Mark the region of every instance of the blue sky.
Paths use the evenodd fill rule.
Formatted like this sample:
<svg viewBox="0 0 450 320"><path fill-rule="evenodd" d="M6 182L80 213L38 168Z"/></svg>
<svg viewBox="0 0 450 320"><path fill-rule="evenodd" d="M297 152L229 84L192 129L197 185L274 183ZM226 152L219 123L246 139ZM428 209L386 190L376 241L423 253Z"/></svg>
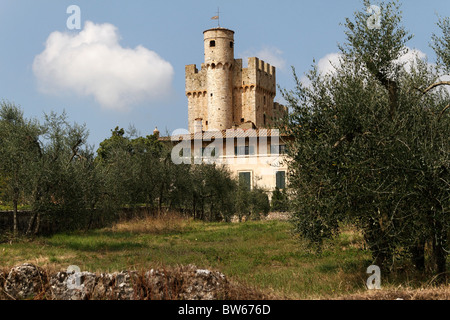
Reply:
<svg viewBox="0 0 450 320"><path fill-rule="evenodd" d="M319 60L338 51L337 44L345 41L341 23L355 11L364 8L361 0L318 0L314 1L294 0L210 0L160 1L138 0L87 0L83 1L47 0L0 0L0 97L20 105L28 118L35 117L42 120L44 113L66 111L70 122L85 123L90 132L89 143L97 147L102 140L110 136L110 130L117 126L127 129L132 124L141 135L151 134L156 125L163 134L181 128L187 128L187 101L184 91L184 66L190 64L200 65L203 61L203 31L217 26L217 21L209 19L221 8L221 26L235 31L235 58L258 56L277 67L277 81L283 88L293 88L291 65L301 74L308 71L314 59ZM450 17L450 2L446 0L404 0L402 8L404 25L415 36L408 46L420 50L433 62L435 57L429 45L432 34L437 32L437 14ZM65 12L73 4L81 8L81 30L68 30L66 22L70 15ZM101 45L79 46L84 41L91 41L97 37L105 41Z"/></svg>

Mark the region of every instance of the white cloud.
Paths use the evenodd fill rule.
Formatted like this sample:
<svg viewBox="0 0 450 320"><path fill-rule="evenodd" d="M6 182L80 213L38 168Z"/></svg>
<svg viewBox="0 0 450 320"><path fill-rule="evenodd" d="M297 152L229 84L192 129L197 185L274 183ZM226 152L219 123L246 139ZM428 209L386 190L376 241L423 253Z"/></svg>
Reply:
<svg viewBox="0 0 450 320"><path fill-rule="evenodd" d="M242 56L246 59L249 57L256 57L271 65L276 67L277 69L282 70L284 69L286 65L286 61L284 60L282 56L283 52L279 49L275 47L263 47L261 50L257 51L249 50L245 52Z"/></svg>
<svg viewBox="0 0 450 320"><path fill-rule="evenodd" d="M412 68L415 64L417 61L416 59L422 60L427 58L427 55L421 51L417 49L413 49L407 48L408 50L406 54L399 58L395 60L395 64L396 63L403 65L403 66L407 72L410 72Z"/></svg>
<svg viewBox="0 0 450 320"><path fill-rule="evenodd" d="M319 60L317 64L319 73L322 75L330 74L335 72L337 67L339 67L340 63L341 54L339 53L331 53Z"/></svg>
<svg viewBox="0 0 450 320"><path fill-rule="evenodd" d="M323 76L334 73L336 70L340 65L340 57L343 56L339 53L331 53L326 55L317 62L317 69L320 75ZM307 87L311 84L311 82L307 77L306 75L303 75L300 80L303 85Z"/></svg>
<svg viewBox="0 0 450 320"><path fill-rule="evenodd" d="M46 42L45 50L35 58L33 65L33 71L38 81L39 89L43 92L49 94L57 94L64 91L73 92L81 96L92 96L104 109L129 110L131 105L143 101L162 98L168 95L171 91L174 72L172 65L163 59L156 53L139 45L135 49L125 48L119 44L120 37L116 27L110 24L96 24L87 20L82 31L76 34L56 32L51 33Z"/></svg>

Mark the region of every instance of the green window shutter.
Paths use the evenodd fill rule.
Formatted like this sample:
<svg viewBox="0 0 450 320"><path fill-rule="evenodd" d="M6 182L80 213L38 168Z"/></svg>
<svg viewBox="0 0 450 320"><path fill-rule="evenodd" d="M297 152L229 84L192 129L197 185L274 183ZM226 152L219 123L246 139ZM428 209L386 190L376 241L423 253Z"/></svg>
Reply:
<svg viewBox="0 0 450 320"><path fill-rule="evenodd" d="M239 175L239 179L246 185L249 190L251 190L251 173L249 172L240 172Z"/></svg>
<svg viewBox="0 0 450 320"><path fill-rule="evenodd" d="M279 189L285 189L285 171L280 171L276 172L276 187Z"/></svg>

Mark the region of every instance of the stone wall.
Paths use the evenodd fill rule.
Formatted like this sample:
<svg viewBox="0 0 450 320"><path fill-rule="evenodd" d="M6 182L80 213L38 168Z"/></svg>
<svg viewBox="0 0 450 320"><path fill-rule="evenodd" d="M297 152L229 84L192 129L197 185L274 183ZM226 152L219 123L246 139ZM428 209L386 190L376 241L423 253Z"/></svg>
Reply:
<svg viewBox="0 0 450 320"><path fill-rule="evenodd" d="M32 264L27 263L14 267L7 273L0 273L0 299L7 300L39 299L46 300L213 300L234 298L229 295L233 292L227 279L222 273L198 268L192 265L166 270L150 270L142 273L125 271L112 273L103 273L99 274L88 272L58 272L50 275L44 270Z"/></svg>

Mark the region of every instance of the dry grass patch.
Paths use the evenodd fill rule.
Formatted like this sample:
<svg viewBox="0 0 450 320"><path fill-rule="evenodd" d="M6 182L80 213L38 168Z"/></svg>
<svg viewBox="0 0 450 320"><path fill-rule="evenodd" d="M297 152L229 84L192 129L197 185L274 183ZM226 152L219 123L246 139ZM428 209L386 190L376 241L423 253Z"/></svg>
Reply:
<svg viewBox="0 0 450 320"><path fill-rule="evenodd" d="M137 218L133 220L118 223L109 229L113 232L121 232L137 234L157 234L180 233L190 227L191 219L186 218L176 213L167 213L160 217L153 217Z"/></svg>
<svg viewBox="0 0 450 320"><path fill-rule="evenodd" d="M415 289L398 287L396 288L389 288L377 290L372 290L350 295L344 296L337 298L340 300L399 300L397 299L406 300L450 300L450 285L444 285L439 287L427 287Z"/></svg>

